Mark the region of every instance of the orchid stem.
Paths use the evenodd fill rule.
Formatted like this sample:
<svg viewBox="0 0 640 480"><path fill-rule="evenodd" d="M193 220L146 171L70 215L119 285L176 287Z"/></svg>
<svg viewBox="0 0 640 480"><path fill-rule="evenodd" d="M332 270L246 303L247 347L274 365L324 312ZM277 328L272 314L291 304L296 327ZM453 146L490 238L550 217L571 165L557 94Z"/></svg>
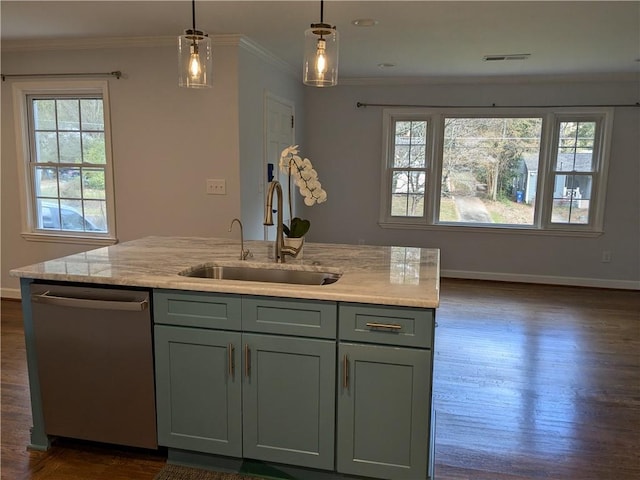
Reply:
<svg viewBox="0 0 640 480"><path fill-rule="evenodd" d="M292 212L292 208L291 179L291 174L293 158L290 158L288 168L289 169L288 174L288 201L289 207L290 221L289 219L290 224L290 226L293 218Z"/></svg>

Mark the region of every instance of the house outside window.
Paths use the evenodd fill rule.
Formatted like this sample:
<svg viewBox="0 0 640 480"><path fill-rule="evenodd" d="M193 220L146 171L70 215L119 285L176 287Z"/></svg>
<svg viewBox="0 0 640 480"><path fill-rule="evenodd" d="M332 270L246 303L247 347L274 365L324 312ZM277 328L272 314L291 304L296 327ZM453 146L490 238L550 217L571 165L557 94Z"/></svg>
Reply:
<svg viewBox="0 0 640 480"><path fill-rule="evenodd" d="M492 109L488 115L487 110L435 109L385 109L383 115L384 144L383 149L380 225L387 228L476 228L563 234L594 235L602 232L609 140L613 116L612 109L537 109Z"/></svg>
<svg viewBox="0 0 640 480"><path fill-rule="evenodd" d="M110 244L115 242L115 228L107 82L50 82L46 83L14 83L14 98L19 129L17 133L23 203L23 237L33 240Z"/></svg>
<svg viewBox="0 0 640 480"><path fill-rule="evenodd" d="M594 158L597 123L593 121L582 121L578 119L574 121L563 121L559 122L557 149L552 168L553 181L553 202L551 219L553 223L562 224L589 224L591 200L593 193L594 178L598 174L597 157Z"/></svg>

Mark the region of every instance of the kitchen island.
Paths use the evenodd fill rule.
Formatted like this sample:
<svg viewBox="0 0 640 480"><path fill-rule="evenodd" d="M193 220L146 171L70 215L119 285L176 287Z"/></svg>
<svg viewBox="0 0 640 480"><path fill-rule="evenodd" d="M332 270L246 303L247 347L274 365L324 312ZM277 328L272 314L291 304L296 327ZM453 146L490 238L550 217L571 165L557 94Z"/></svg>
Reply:
<svg viewBox="0 0 640 480"><path fill-rule="evenodd" d="M342 245L305 243L302 257L277 266L273 260L272 242L250 241L245 244L254 257L240 262L240 242L227 239L172 237L149 237L12 270L12 274L21 277L34 425L32 432L32 447L47 448L51 439L42 412L36 341L31 310L31 290L43 284L143 290L151 293L158 445L167 447L169 462L211 466L218 469L238 470L244 459L267 461L296 478L342 478L350 474L361 478L430 479L433 471L433 442L432 381L435 313L439 300L439 251L435 249ZM201 278L179 275L200 264L327 272L340 279L325 286Z"/></svg>

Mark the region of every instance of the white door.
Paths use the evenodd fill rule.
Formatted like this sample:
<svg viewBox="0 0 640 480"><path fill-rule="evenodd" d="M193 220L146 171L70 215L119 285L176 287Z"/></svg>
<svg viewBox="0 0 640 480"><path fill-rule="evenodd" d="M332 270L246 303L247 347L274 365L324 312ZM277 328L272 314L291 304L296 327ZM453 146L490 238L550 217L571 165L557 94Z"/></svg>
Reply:
<svg viewBox="0 0 640 480"><path fill-rule="evenodd" d="M288 196L288 176L279 172L279 160L281 151L288 146L294 144L294 105L291 101L266 93L266 130L264 178L265 186L264 191L266 196L269 181L268 176L269 164L273 164L273 179L280 181L283 189L284 222L289 224ZM272 227L265 227L265 240L274 240L276 235L276 225ZM274 210L276 210L276 197L273 201ZM274 212L274 225L276 220L276 216Z"/></svg>

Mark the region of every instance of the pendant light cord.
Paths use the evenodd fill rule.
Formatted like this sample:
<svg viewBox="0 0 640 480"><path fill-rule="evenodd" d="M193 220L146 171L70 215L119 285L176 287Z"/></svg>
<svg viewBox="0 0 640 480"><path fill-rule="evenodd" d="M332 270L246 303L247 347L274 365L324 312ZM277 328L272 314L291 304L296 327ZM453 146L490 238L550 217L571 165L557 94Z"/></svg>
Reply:
<svg viewBox="0 0 640 480"><path fill-rule="evenodd" d="M320 23L324 23L323 18L324 4L324 0L321 0L320 11Z"/></svg>
<svg viewBox="0 0 640 480"><path fill-rule="evenodd" d="M192 0L192 20L193 30L195 33L196 29L195 10L195 0Z"/></svg>

